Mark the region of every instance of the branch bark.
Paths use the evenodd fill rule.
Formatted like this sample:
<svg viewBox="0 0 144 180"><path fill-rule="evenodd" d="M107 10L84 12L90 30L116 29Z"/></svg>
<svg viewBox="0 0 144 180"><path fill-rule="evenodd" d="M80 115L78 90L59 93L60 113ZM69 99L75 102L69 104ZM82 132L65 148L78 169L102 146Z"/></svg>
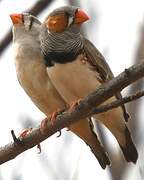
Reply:
<svg viewBox="0 0 144 180"><path fill-rule="evenodd" d="M114 95L132 83L141 78L144 76L144 62L142 61L141 63L134 65L128 69L123 72L119 75L107 83L102 86L101 86L94 92L89 95L83 100L80 103L75 109L73 112L66 111L61 115L57 116L56 120L54 125L51 124L50 119L49 120L47 124L47 128L45 129L45 133L41 133L40 128L41 127L34 128L26 137L22 139L21 143L18 143L12 142L3 147L0 148L0 164L1 164L14 158L21 153L33 147L41 142L56 132L60 130L65 127L69 126L71 124L76 122L80 119L84 119L83 118L92 116L94 107L98 106L99 105Z"/></svg>
<svg viewBox="0 0 144 180"><path fill-rule="evenodd" d="M129 127L130 127L132 132L134 135L134 137L136 144L140 144L142 140L139 137L138 133L139 133L138 129L140 122L139 110L140 110L141 101L137 101L133 103L132 103L128 106L128 110L130 113L133 120L129 122ZM142 24L142 26L140 30L141 30L140 33L138 46L136 52L136 56L133 63L140 63L141 60L144 59L144 24ZM143 88L143 83L144 85L143 81L139 81L141 82L138 82L132 85L129 91L130 94L133 94L137 88L140 90Z"/></svg>
<svg viewBox="0 0 144 180"><path fill-rule="evenodd" d="M143 96L144 96L144 91L139 91L141 92L137 92L136 94L129 96L127 96L121 99L119 99L115 101L114 101L111 103L104 105L100 106L99 108L95 108L93 111L93 113L98 114L98 113L102 113L113 109L118 107L119 106L120 106L127 103L135 100Z"/></svg>
<svg viewBox="0 0 144 180"><path fill-rule="evenodd" d="M36 16L42 12L46 7L47 9L47 5L48 6L55 0L40 0L38 1L37 1L35 5L30 9L25 11L26 12L28 12L33 15ZM6 48L10 43L12 39L12 31L11 29L9 30L8 31L5 36L1 41L0 46L0 56Z"/></svg>

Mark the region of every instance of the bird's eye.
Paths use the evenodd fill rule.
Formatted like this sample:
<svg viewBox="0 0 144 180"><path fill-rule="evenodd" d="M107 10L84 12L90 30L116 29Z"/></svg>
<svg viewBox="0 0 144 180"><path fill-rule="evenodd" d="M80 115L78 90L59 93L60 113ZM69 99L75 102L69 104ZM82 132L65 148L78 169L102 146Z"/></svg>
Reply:
<svg viewBox="0 0 144 180"><path fill-rule="evenodd" d="M77 13L79 9L77 8L75 11L75 15Z"/></svg>

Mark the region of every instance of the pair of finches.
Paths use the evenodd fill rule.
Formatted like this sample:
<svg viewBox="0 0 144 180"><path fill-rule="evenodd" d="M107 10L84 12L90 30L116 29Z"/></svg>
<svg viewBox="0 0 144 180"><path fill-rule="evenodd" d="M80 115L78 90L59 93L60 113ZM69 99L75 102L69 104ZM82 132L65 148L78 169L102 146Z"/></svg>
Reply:
<svg viewBox="0 0 144 180"><path fill-rule="evenodd" d="M85 97L104 83L112 79L113 75L109 67L104 58L94 45L80 33L81 25L89 19L88 15L82 10L76 7L70 6L66 6L58 8L51 12L44 22L43 24L35 17L29 14L13 14L11 17L13 24L13 36L15 56L15 61L17 76L20 84L25 91L37 107L47 116L48 116L58 109L63 109L72 102ZM131 162L136 163L138 156L137 151L125 122L128 118L126 110L124 106L93 116L97 121L105 125L115 137L120 147L127 162ZM92 121L89 119L82 119L68 128L88 144L100 164L103 169L105 169L107 165L110 165L110 160L105 150L93 129L91 125ZM114 100L122 97L120 93L106 101L105 103L109 103Z"/></svg>

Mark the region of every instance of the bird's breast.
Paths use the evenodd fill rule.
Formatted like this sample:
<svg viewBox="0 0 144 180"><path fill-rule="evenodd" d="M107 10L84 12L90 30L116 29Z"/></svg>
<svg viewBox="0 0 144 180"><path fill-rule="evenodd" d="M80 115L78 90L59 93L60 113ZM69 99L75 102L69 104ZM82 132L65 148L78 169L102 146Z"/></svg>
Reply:
<svg viewBox="0 0 144 180"><path fill-rule="evenodd" d="M46 71L46 67L45 66L42 62L41 59L36 59L36 58L29 60L31 59L21 58L16 58L16 61L15 61L17 76L20 83L23 88L28 95L40 110L47 115L48 115L54 111L59 108L63 108L65 107L65 103L64 102L54 87L50 80Z"/></svg>
<svg viewBox="0 0 144 180"><path fill-rule="evenodd" d="M83 59L84 57L82 54L78 56L75 61L63 64L54 63L56 64L52 67L48 68L47 69L49 76L56 88L66 101L67 103L71 103L71 102L76 100L80 98L84 98L86 96L91 92L95 90L100 84L96 77L96 72L92 71L90 68L90 64L86 62L87 63L83 63Z"/></svg>

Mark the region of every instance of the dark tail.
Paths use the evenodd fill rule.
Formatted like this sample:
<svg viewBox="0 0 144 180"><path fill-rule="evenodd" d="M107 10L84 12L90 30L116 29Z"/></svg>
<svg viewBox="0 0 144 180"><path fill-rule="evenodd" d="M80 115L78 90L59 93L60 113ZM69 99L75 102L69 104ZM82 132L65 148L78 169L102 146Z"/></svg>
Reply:
<svg viewBox="0 0 144 180"><path fill-rule="evenodd" d="M91 149L96 158L103 169L105 169L107 165L110 165L110 161L102 145L101 144L101 143L97 137L97 136L93 129L93 125L91 120L89 120L85 119L87 120L82 120L70 126L70 130L82 139Z"/></svg>
<svg viewBox="0 0 144 180"><path fill-rule="evenodd" d="M138 158L138 153L136 148L133 142L129 131L127 127L125 129L126 145L127 146L123 147L120 145L120 146L122 150L126 160L129 162L131 162L136 163Z"/></svg>
<svg viewBox="0 0 144 180"><path fill-rule="evenodd" d="M105 152L103 147L101 145L101 148L99 143L99 148L98 150L96 146L96 148L93 146L94 147L90 146L91 150L97 159L102 168L105 169L107 165L109 166L111 164L108 156L106 152Z"/></svg>
<svg viewBox="0 0 144 180"><path fill-rule="evenodd" d="M94 132L92 123L90 120L90 126L93 136L92 140L88 144L91 149L91 150L97 159L102 168L105 169L107 165L110 165L111 164L108 156L104 149L104 148L100 142L95 132Z"/></svg>

